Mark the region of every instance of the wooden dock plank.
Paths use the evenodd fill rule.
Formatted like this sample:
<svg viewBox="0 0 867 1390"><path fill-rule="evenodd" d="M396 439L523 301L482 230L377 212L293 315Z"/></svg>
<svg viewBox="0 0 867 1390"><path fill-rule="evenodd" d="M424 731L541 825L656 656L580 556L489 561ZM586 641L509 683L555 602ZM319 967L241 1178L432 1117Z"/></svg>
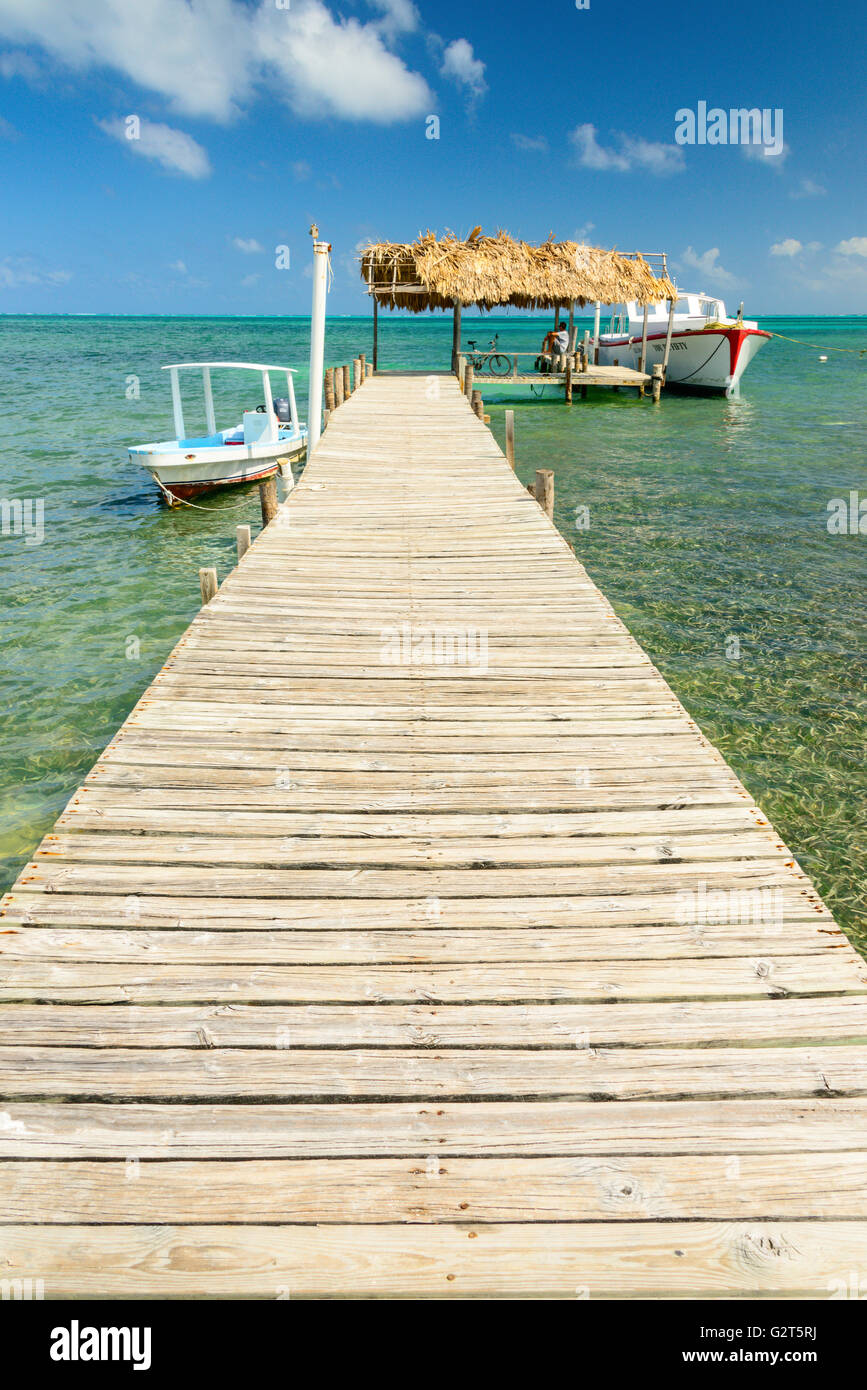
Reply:
<svg viewBox="0 0 867 1390"><path fill-rule="evenodd" d="M518 479L449 377L428 400L425 378L375 377L335 412L291 499L191 625L4 900L0 925L0 1258L6 1278L39 1270L49 1297L573 1297L822 1296L867 1258L867 972L785 844L670 690Z"/></svg>

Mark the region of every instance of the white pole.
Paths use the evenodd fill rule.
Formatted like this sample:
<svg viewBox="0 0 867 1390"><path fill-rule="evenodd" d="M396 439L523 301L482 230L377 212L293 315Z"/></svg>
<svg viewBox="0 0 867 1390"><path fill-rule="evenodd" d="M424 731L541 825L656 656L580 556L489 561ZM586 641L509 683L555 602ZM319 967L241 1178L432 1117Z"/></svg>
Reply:
<svg viewBox="0 0 867 1390"><path fill-rule="evenodd" d="M309 459L320 437L321 429L324 359L325 326L329 243L315 239L314 244L313 283L310 340L308 430L307 453Z"/></svg>
<svg viewBox="0 0 867 1390"><path fill-rule="evenodd" d="M266 371L262 373L263 388L265 409L269 424L269 436L270 442L275 442L278 438L278 425L273 403L272 392L269 373Z"/></svg>
<svg viewBox="0 0 867 1390"><path fill-rule="evenodd" d="M173 406L174 424L177 440L181 441L185 435L185 430L179 382L178 369L172 365L170 369L170 376Z"/></svg>
<svg viewBox="0 0 867 1390"><path fill-rule="evenodd" d="M294 388L294 382L292 372L287 372L287 391L290 404L290 409L291 425L293 433L299 433L299 424L297 407Z"/></svg>
<svg viewBox="0 0 867 1390"><path fill-rule="evenodd" d="M202 370L207 429L208 435L215 435L217 431L216 425L214 405L210 372L209 367L204 367Z"/></svg>
<svg viewBox="0 0 867 1390"><path fill-rule="evenodd" d="M595 305L594 328L594 347L599 348L600 327L601 302L596 302Z"/></svg>

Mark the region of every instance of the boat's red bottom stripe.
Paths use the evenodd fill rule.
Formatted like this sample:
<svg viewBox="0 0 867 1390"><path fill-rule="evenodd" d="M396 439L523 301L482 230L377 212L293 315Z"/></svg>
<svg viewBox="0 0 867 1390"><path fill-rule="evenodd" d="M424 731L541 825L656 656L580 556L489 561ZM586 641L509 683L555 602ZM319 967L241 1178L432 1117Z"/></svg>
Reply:
<svg viewBox="0 0 867 1390"><path fill-rule="evenodd" d="M278 472L278 465L273 465L255 473L250 473L240 478L232 478L185 483L177 483L169 484L163 481L162 486L169 494L180 499L184 500L219 487L230 486L237 486L263 479Z"/></svg>

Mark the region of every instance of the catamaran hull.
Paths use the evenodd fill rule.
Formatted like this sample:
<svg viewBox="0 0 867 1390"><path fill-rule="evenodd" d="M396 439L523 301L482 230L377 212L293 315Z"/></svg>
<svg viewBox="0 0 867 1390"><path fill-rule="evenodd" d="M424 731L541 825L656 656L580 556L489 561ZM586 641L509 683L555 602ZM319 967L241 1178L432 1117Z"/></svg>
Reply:
<svg viewBox="0 0 867 1390"><path fill-rule="evenodd" d="M672 334L666 384L680 389L722 394L732 396L738 394L740 381L747 366L772 335L763 330L734 326L676 331ZM621 366L639 367L642 338L605 335L600 339L599 363L610 366L616 358ZM666 333L648 335L647 344L646 370L650 373L654 364L664 362Z"/></svg>
<svg viewBox="0 0 867 1390"><path fill-rule="evenodd" d="M290 464L302 456L306 447L306 438L295 438L265 445L201 447L182 454L177 449L143 446L129 450L130 458L148 471L157 483L169 505L221 488L237 486L262 480L280 471L283 460ZM285 480L292 486L292 473L290 467L282 470Z"/></svg>

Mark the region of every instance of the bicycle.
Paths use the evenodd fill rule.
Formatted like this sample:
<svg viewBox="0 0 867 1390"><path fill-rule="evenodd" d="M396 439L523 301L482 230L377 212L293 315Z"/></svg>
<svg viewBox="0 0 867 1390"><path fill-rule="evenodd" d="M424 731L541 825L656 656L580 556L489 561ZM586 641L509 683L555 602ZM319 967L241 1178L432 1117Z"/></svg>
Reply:
<svg viewBox="0 0 867 1390"><path fill-rule="evenodd" d="M508 375L511 370L511 357L497 351L498 333L490 340L488 350L477 349L475 340L466 340L471 353L470 361L475 372L486 370L493 375Z"/></svg>

